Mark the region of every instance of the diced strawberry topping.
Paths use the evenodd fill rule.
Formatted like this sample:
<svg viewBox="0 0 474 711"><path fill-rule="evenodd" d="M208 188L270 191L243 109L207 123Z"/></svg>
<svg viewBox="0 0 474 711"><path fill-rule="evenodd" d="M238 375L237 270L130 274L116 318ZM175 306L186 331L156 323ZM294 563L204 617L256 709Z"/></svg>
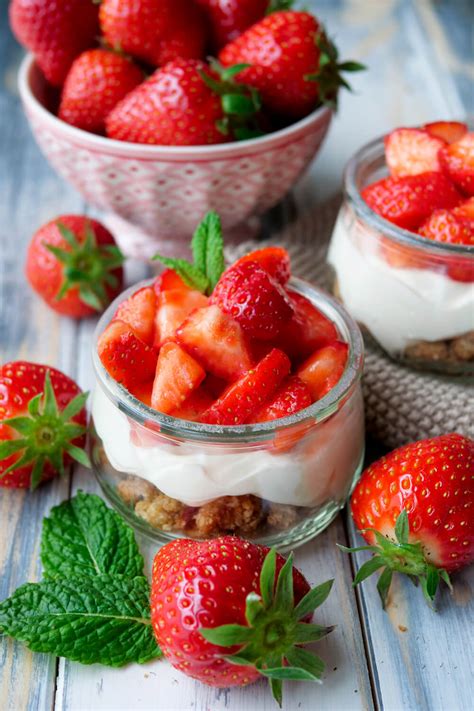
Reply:
<svg viewBox="0 0 474 711"><path fill-rule="evenodd" d="M166 269L157 277L153 285L157 295L164 291L177 289L184 290L190 290L190 288L173 269Z"/></svg>
<svg viewBox="0 0 474 711"><path fill-rule="evenodd" d="M242 257L234 263L234 267L249 261L257 262L270 276L283 286L289 281L291 274L290 256L285 248L274 246L272 247L266 247L252 252Z"/></svg>
<svg viewBox="0 0 474 711"><path fill-rule="evenodd" d="M151 401L152 407L161 412L168 414L180 407L205 378L205 372L198 362L176 343L168 342L161 347L156 368L156 373L154 381Z"/></svg>
<svg viewBox="0 0 474 711"><path fill-rule="evenodd" d="M99 340L97 348L101 362L111 376L125 387L131 389L136 385L152 379L154 374L157 361L156 352L135 335L128 324L120 320L113 320L102 334Z"/></svg>
<svg viewBox="0 0 474 711"><path fill-rule="evenodd" d="M261 360L256 366L228 388L224 393L202 416L202 422L219 425L239 425L252 421L254 415L261 407L263 402L269 398L277 389L282 381L289 374L291 364L287 355L278 349L274 349Z"/></svg>
<svg viewBox="0 0 474 711"><path fill-rule="evenodd" d="M473 223L474 228L474 196L465 201L451 211L458 217L458 218L462 220L466 220Z"/></svg>
<svg viewBox="0 0 474 711"><path fill-rule="evenodd" d="M204 386L205 385L201 385L186 399L182 405L170 413L174 417L191 421L198 421L202 415L213 403L213 399Z"/></svg>
<svg viewBox="0 0 474 711"><path fill-rule="evenodd" d="M213 305L194 310L176 331L177 340L208 372L228 381L232 381L238 378L252 366L250 352L240 325L234 320L220 310L218 306Z"/></svg>
<svg viewBox="0 0 474 711"><path fill-rule="evenodd" d="M277 335L285 321L292 316L292 308L284 289L257 263L253 261L245 261L230 268L224 273L215 288L211 298L211 303L218 305L220 309L237 321L250 337L262 340L271 340Z"/></svg>
<svg viewBox="0 0 474 711"><path fill-rule="evenodd" d="M299 378L295 376L285 381L277 391L271 400L263 406L253 419L254 422L263 422L270 421L289 416L296 413L312 404L312 398L308 386Z"/></svg>
<svg viewBox="0 0 474 711"><path fill-rule="evenodd" d="M135 386L129 388L131 394L136 398L142 402L149 407L151 407L151 401L153 384L153 380L147 382L138 384Z"/></svg>
<svg viewBox="0 0 474 711"><path fill-rule="evenodd" d="M466 123L457 122L439 121L427 124L422 128L433 136L437 137L449 144L458 141L468 130Z"/></svg>
<svg viewBox="0 0 474 711"><path fill-rule="evenodd" d="M340 341L335 342L316 351L297 371L297 375L308 387L314 401L321 399L325 395L335 386L340 379L344 371L346 365L348 350L348 344Z"/></svg>
<svg viewBox="0 0 474 711"><path fill-rule="evenodd" d="M137 336L148 345L153 345L155 311L156 307L156 296L153 287L144 287L136 292L119 306L114 317L123 321L129 325Z"/></svg>
<svg viewBox="0 0 474 711"><path fill-rule="evenodd" d="M362 192L362 197L370 208L387 220L403 228L410 230L417 230L425 219L426 220L434 209L451 209L461 202L460 195L445 175L439 172L427 172L422 174L397 178L386 178L378 181L366 187Z"/></svg>
<svg viewBox="0 0 474 711"><path fill-rule="evenodd" d="M441 150L439 155L441 164L448 176L455 184L459 188L468 196L474 196L474 131L466 134L459 140L445 147Z"/></svg>
<svg viewBox="0 0 474 711"><path fill-rule="evenodd" d="M296 292L288 290L287 294L290 298L293 308L293 315L283 326L275 344L288 354L292 359L301 361L306 358L317 349L337 339L338 335L335 325L325 316L304 296Z"/></svg>
<svg viewBox="0 0 474 711"><path fill-rule="evenodd" d="M154 345L158 348L168 339L173 338L177 329L191 312L197 308L205 307L208 302L208 298L198 291L193 290L187 289L172 289L161 291L157 298L157 307L155 321L155 330Z"/></svg>
<svg viewBox="0 0 474 711"><path fill-rule="evenodd" d="M441 170L438 154L441 148L445 147L445 141L430 134L424 130L412 128L399 128L390 133L385 139L385 148L386 162L392 177L399 177L417 175L421 173L437 171Z"/></svg>
<svg viewBox="0 0 474 711"><path fill-rule="evenodd" d="M454 244L459 244L474 245L474 220L464 219L456 214L456 207L453 211L445 210L437 210L433 212L426 222L424 222L419 231L422 236L440 242L444 242Z"/></svg>

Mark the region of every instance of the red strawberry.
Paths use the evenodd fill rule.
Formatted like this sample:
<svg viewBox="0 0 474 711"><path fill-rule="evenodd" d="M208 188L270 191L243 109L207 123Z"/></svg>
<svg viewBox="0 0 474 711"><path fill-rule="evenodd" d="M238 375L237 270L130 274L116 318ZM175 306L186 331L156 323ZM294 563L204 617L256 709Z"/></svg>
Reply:
<svg viewBox="0 0 474 711"><path fill-rule="evenodd" d="M432 135L441 139L450 144L460 139L469 130L466 124L459 122L438 121L427 124L421 128Z"/></svg>
<svg viewBox="0 0 474 711"><path fill-rule="evenodd" d="M269 4L269 0L197 0L197 4L201 6L205 11L210 23L212 32L213 46L218 50L228 42L238 37L245 30L263 17Z"/></svg>
<svg viewBox="0 0 474 711"><path fill-rule="evenodd" d="M92 49L84 52L75 60L66 78L62 91L58 115L60 119L74 126L90 132L101 133L105 132L105 119L118 102L144 80L143 71L129 59L116 52L100 49Z"/></svg>
<svg viewBox="0 0 474 711"><path fill-rule="evenodd" d="M215 403L203 414L201 421L209 424L226 425L238 425L252 422L254 416L266 400L274 394L280 384L290 371L291 364L286 354L277 349L273 349L270 353L263 358L253 369L249 371L227 389Z"/></svg>
<svg viewBox="0 0 474 711"><path fill-rule="evenodd" d="M183 323L176 332L176 339L208 372L228 381L233 381L251 368L252 362L248 346L241 328L237 322L221 312L217 306L213 305L195 310Z"/></svg>
<svg viewBox="0 0 474 711"><path fill-rule="evenodd" d="M366 187L361 193L363 198L370 208L387 220L403 228L410 230L417 230L425 219L430 215L433 210L442 208L451 209L460 203L461 197L448 179L441 172L427 172L417 175L382 179Z"/></svg>
<svg viewBox="0 0 474 711"><path fill-rule="evenodd" d="M336 103L338 90L341 85L347 85L340 75L341 71L355 71L364 67L352 62L338 64L337 50L327 38L322 27L316 19L307 12L283 11L272 13L248 29L221 50L219 60L226 67L242 63L251 65L239 74L239 80L259 90L264 105L271 112L299 119L309 113L321 102Z"/></svg>
<svg viewBox="0 0 474 711"><path fill-rule="evenodd" d="M285 381L270 400L266 403L263 406L253 418L254 422L263 422L270 421L289 416L296 413L312 404L312 397L307 385L299 378L295 376Z"/></svg>
<svg viewBox="0 0 474 711"><path fill-rule="evenodd" d="M160 347L166 340L174 337L176 331L188 315L197 308L201 308L206 306L208 302L208 298L198 291L186 288L182 289L172 289L161 291L157 299L157 308L155 320L155 347Z"/></svg>
<svg viewBox="0 0 474 711"><path fill-rule="evenodd" d="M287 293L291 300L294 313L291 319L284 323L277 339L277 345L293 359L299 361L306 358L316 350L338 339L338 333L334 324L325 316L304 296L294 291L288 291Z"/></svg>
<svg viewBox="0 0 474 711"><path fill-rule="evenodd" d="M111 233L98 222L84 216L62 215L40 228L34 235L28 249L26 265L26 276L32 287L46 302L52 308L59 313L76 318L89 316L105 308L110 301L119 293L123 285L122 256Z"/></svg>
<svg viewBox="0 0 474 711"><path fill-rule="evenodd" d="M143 341L148 345L153 345L154 339L154 328L156 305L156 295L153 287L144 287L133 294L130 297L120 304L114 317L128 324L131 328L137 337Z"/></svg>
<svg viewBox="0 0 474 711"><path fill-rule="evenodd" d="M474 197L472 197L467 200L463 202L455 208L453 209L453 213L460 219L469 223L474 223Z"/></svg>
<svg viewBox="0 0 474 711"><path fill-rule="evenodd" d="M223 312L228 314L237 321L249 336L261 340L271 340L278 334L284 322L292 316L292 308L289 300L284 290L257 262L245 261L231 266L221 277L212 294L210 302L218 305Z"/></svg>
<svg viewBox="0 0 474 711"><path fill-rule="evenodd" d="M149 407L151 407L151 400L153 384L153 380L142 383L136 385L129 388L129 392L135 397Z"/></svg>
<svg viewBox="0 0 474 711"><path fill-rule="evenodd" d="M203 413L212 405L213 401L212 397L207 391L204 386L200 386L192 392L190 396L186 399L182 405L176 409L172 410L170 414L174 417L191 421L199 421Z"/></svg>
<svg viewBox="0 0 474 711"><path fill-rule="evenodd" d="M176 343L168 342L163 345L159 353L151 400L152 407L161 412L168 414L182 405L194 390L198 387L205 377L205 372L199 364Z"/></svg>
<svg viewBox="0 0 474 711"><path fill-rule="evenodd" d="M460 189L468 196L474 196L474 132L464 134L461 139L445 147L441 150L439 155L441 164L449 177L455 184Z"/></svg>
<svg viewBox="0 0 474 711"><path fill-rule="evenodd" d="M307 360L303 364L297 371L297 375L308 387L313 401L317 401L326 395L337 383L340 379L344 371L347 362L348 344L340 341L335 342L318 350Z"/></svg>
<svg viewBox="0 0 474 711"><path fill-rule="evenodd" d="M158 296L162 291L175 290L181 290L186 289L191 290L191 287L187 285L173 269L165 269L156 279L154 283L154 288Z"/></svg>
<svg viewBox="0 0 474 711"><path fill-rule="evenodd" d="M456 208L453 210L435 210L419 229L419 234L427 238L440 242L459 244L474 245L474 221L464 219L456 215Z"/></svg>
<svg viewBox="0 0 474 711"><path fill-rule="evenodd" d="M286 249L274 246L272 247L266 247L252 252L242 257L234 263L233 267L249 261L256 262L274 279L284 287L290 279L291 274L290 257Z"/></svg>
<svg viewBox="0 0 474 711"><path fill-rule="evenodd" d="M156 352L137 337L128 324L119 320L113 320L101 335L97 347L99 357L104 367L112 377L126 388L131 389L137 385L147 382L154 377L157 359Z"/></svg>
<svg viewBox="0 0 474 711"><path fill-rule="evenodd" d="M100 8L100 24L106 42L112 47L127 53L155 67L179 58L202 58L205 52L207 30L203 12L190 0L117 0L102 0Z"/></svg>
<svg viewBox="0 0 474 711"><path fill-rule="evenodd" d="M64 467L73 459L86 466L90 466L88 458L83 449L85 443L86 421L85 401L87 397L71 379L58 370L42 365L21 361L7 363L0 367L0 487L15 488L35 488L42 482L64 473Z"/></svg>
<svg viewBox="0 0 474 711"><path fill-rule="evenodd" d="M233 536L227 536L208 541L176 540L163 546L155 557L153 565L151 603L151 618L158 644L172 665L186 674L213 687L244 686L267 674L266 669L272 667L272 692L281 706L282 698L282 678L301 678L301 667L307 671L306 679L318 680L325 669L323 661L300 646L324 637L333 628L310 624L314 609L326 599L331 589L332 581L327 581L311 592L308 583L298 570L292 568L292 555L287 562L275 552ZM233 653L240 658L234 663L226 658Z"/></svg>
<svg viewBox="0 0 474 711"><path fill-rule="evenodd" d="M12 0L9 10L11 27L18 41L35 55L35 59L46 78L52 84L58 87L62 84L73 61L81 52L94 45L98 32L98 6L91 0Z"/></svg>
<svg viewBox="0 0 474 711"><path fill-rule="evenodd" d="M385 150L386 162L392 177L400 177L441 170L438 153L446 145L444 141L420 129L410 128L398 128L385 137Z"/></svg>
<svg viewBox="0 0 474 711"><path fill-rule="evenodd" d="M447 434L400 447L369 466L362 475L352 495L351 508L355 523L376 556L361 567L354 582L360 582L377 569L384 567L378 583L378 589L385 606L393 571L403 572L414 578L419 578L426 598L432 602L440 577L450 585L448 574L474 562L474 441L458 434Z"/></svg>

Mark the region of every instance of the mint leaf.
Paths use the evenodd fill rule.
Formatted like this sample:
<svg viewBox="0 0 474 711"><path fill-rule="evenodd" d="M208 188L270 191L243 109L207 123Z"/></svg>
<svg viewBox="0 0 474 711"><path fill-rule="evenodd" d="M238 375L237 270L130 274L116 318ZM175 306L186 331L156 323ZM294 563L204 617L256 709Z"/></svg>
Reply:
<svg viewBox="0 0 474 711"><path fill-rule="evenodd" d="M201 291L203 294L207 292L209 285L209 281L204 273L191 263L183 259L174 259L157 254L153 256L153 260L159 261L167 267L173 269L183 280L189 287Z"/></svg>
<svg viewBox="0 0 474 711"><path fill-rule="evenodd" d="M191 245L193 254L194 266L207 276L209 282L209 291L212 292L225 268L222 231L221 221L219 215L214 211L210 211L205 216L194 233Z"/></svg>
<svg viewBox="0 0 474 711"><path fill-rule="evenodd" d="M105 573L122 575L132 578L143 575L144 561L139 549L132 529L96 495L79 492L71 500L65 501L51 510L49 517L44 519L41 542L41 558L45 576L50 577L83 574L91 576Z"/></svg>
<svg viewBox="0 0 474 711"><path fill-rule="evenodd" d="M149 586L145 577L136 577L132 581L122 576L99 575L92 577L70 575L65 579L56 579L22 585L10 598L0 603L0 631L23 642L33 651L53 654L86 664L99 663L114 667L119 667L131 662L143 663L162 655L155 641L149 615Z"/></svg>

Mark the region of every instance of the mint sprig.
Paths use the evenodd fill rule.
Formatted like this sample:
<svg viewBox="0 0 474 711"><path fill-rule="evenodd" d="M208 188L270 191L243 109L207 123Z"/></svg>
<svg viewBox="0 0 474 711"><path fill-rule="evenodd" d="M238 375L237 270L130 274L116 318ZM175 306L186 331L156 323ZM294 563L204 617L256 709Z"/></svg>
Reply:
<svg viewBox="0 0 474 711"><path fill-rule="evenodd" d="M193 256L193 263L183 259L175 259L156 254L153 259L159 261L167 267L173 269L188 286L205 294L211 294L225 268L221 219L215 211L209 211L195 230L191 244Z"/></svg>

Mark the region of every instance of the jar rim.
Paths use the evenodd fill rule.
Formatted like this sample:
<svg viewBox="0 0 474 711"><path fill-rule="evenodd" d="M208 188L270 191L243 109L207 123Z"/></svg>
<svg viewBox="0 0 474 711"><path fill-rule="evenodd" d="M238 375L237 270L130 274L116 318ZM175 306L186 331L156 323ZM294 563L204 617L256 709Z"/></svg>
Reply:
<svg viewBox="0 0 474 711"><path fill-rule="evenodd" d="M343 181L345 195L360 218L372 228L401 244L415 246L439 255L474 256L474 245L454 244L430 240L418 234L397 226L384 218L370 208L362 197L357 184L357 175L360 165L369 160L375 160L385 155L384 140L386 133L364 145L354 153L347 163L344 170Z"/></svg>
<svg viewBox="0 0 474 711"><path fill-rule="evenodd" d="M123 386L112 378L101 363L97 349L98 339L112 319L120 303L138 290L153 283L154 279L140 281L121 293L109 306L98 321L94 332L92 357L94 370L99 386L124 414L146 427L155 428L164 434L192 440L204 439L208 442L227 443L250 443L265 440L275 433L295 426L323 422L338 410L361 377L363 368L364 352L363 340L359 327L342 306L325 292L300 278L292 277L289 283L294 290L311 300L314 305L336 324L339 332L349 346L348 357L345 369L337 384L320 400L293 415L268 422L242 425L222 426L189 421L166 415L148 406L136 398Z"/></svg>

